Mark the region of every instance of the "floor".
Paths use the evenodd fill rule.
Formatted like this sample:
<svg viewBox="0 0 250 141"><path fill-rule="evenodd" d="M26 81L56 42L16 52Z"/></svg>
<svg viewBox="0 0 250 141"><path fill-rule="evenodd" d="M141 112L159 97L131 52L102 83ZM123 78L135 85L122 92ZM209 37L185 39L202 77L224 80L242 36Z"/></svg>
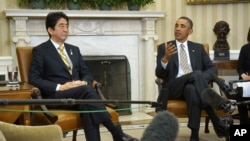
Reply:
<svg viewBox="0 0 250 141"><path fill-rule="evenodd" d="M142 136L145 129L153 118L154 114L150 113L139 112L135 112L131 115L126 115L120 116L120 123L122 124L122 128L124 132L136 138L141 139ZM203 121L201 122L200 133L200 141L224 141L227 139L223 138L218 138L215 133L211 124L210 125L209 127L210 133L204 133L204 127L205 125ZM187 119L183 118L179 119L178 118L179 124L179 131L177 136L176 141L189 141L190 131L186 126L186 123ZM101 127L101 137L102 141L113 141L112 138L111 134L103 127ZM85 141L84 135L83 131L79 131L77 138L78 141ZM63 141L71 141L72 134L70 132L64 139Z"/></svg>

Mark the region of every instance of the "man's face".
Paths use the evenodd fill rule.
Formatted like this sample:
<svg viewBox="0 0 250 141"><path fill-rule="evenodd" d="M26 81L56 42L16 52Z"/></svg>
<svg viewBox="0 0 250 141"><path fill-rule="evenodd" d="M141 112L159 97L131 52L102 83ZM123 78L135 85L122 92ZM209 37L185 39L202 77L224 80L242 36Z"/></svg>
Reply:
<svg viewBox="0 0 250 141"><path fill-rule="evenodd" d="M174 31L175 33L175 39L181 42L185 42L187 39L189 35L190 34L191 34L193 30L191 28L189 23L184 19L178 19L176 22Z"/></svg>
<svg viewBox="0 0 250 141"><path fill-rule="evenodd" d="M54 29L50 28L49 27L49 32L51 35L52 40L58 43L59 44L65 43L63 42L67 39L68 35L68 25L67 21L63 18L62 18L58 20L56 26L55 24L55 28Z"/></svg>

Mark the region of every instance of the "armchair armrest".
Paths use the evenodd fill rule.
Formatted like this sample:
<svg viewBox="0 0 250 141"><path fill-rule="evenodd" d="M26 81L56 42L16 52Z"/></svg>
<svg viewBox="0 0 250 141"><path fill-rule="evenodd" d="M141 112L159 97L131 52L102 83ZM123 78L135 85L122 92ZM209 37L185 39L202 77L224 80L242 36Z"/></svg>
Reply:
<svg viewBox="0 0 250 141"><path fill-rule="evenodd" d="M97 93L100 97L102 100L107 100L104 96L101 90L102 85L100 85L102 84L96 81L93 82L93 87L96 89ZM106 103L108 104L104 104L107 106L114 109L117 108L117 105L110 103Z"/></svg>
<svg viewBox="0 0 250 141"><path fill-rule="evenodd" d="M44 110L44 115L53 123L54 123L58 120L58 116L57 116L50 112L49 111L46 105L39 105L39 107L43 112ZM31 95L33 99L42 99L41 93L39 89L35 87L34 86L33 91L32 95Z"/></svg>
<svg viewBox="0 0 250 141"><path fill-rule="evenodd" d="M155 78L157 79L155 81L157 85L161 85L163 83L163 79L159 78Z"/></svg>
<svg viewBox="0 0 250 141"><path fill-rule="evenodd" d="M159 78L156 78L155 82L158 86L158 93L159 95L162 89L162 87L163 79Z"/></svg>

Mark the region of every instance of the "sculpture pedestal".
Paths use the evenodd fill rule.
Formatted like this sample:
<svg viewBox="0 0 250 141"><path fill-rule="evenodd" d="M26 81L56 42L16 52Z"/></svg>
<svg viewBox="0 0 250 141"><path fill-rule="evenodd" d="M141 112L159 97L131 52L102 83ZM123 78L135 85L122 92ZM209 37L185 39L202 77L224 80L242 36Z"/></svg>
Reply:
<svg viewBox="0 0 250 141"><path fill-rule="evenodd" d="M214 53L214 60L229 60L230 58L229 50L215 50Z"/></svg>

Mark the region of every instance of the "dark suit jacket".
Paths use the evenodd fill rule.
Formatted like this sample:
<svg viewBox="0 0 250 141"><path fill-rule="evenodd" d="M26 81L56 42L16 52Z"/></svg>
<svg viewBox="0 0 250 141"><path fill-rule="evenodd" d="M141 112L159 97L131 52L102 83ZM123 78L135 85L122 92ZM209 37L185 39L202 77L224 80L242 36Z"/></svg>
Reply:
<svg viewBox="0 0 250 141"><path fill-rule="evenodd" d="M71 76L70 73L69 73L66 66L62 60L56 49L50 40L48 40L48 41L41 44L36 47L34 47L32 52L33 56L29 75L29 82L40 89L43 95L43 96L47 96L51 94L55 93L56 88L57 84L63 84L70 81L75 80L84 80L88 82L88 83L92 83L93 79L92 75L90 71L83 61L82 56L78 47L65 43L65 48L68 54L73 65L72 74Z"/></svg>
<svg viewBox="0 0 250 141"><path fill-rule="evenodd" d="M197 70L201 70L203 73L205 78L208 82L211 80L211 76L210 74L212 73L217 75L218 72L210 58L206 52L202 44L196 43L189 41L187 42L190 58L191 64L193 71ZM162 67L161 60L163 57L165 53L165 43L163 43L158 46L157 55L157 64L155 73L158 78L162 78L164 81L164 83L167 83L169 80L174 79L175 79L178 73L179 66L178 53L177 53L174 55L172 57L168 62L168 64L166 70ZM176 42L174 39L173 41L169 41L172 42L176 47Z"/></svg>
<svg viewBox="0 0 250 141"><path fill-rule="evenodd" d="M237 71L239 75L239 78L242 79L240 75L243 73L247 73L246 72L250 75L250 54L249 56L250 52L250 43L246 44L241 47L240 53L238 58L237 67Z"/></svg>

